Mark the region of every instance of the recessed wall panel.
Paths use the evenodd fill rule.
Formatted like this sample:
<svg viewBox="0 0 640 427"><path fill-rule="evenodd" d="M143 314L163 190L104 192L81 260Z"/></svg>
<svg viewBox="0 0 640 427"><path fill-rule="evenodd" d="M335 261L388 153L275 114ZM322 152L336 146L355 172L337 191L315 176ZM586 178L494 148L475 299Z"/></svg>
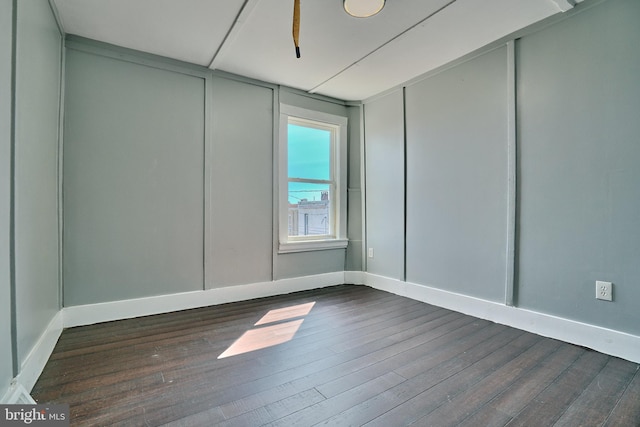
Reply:
<svg viewBox="0 0 640 427"><path fill-rule="evenodd" d="M211 268L211 283L207 286L216 287L264 282L272 280L273 212L273 177L273 89L224 78L215 78L213 84L213 136L211 154L212 171L211 194L212 236L212 253L207 255Z"/></svg>
<svg viewBox="0 0 640 427"><path fill-rule="evenodd" d="M64 302L66 306L127 299L203 289L204 79L70 49L67 52L64 160Z"/></svg>
<svg viewBox="0 0 640 427"><path fill-rule="evenodd" d="M638 335L640 331L640 209L640 122L637 115L640 110L640 51L637 45L640 38L640 2L633 0L609 0L540 32L523 38L517 46L517 77L519 160L519 271L517 303L525 308ZM597 280L613 282L613 303L595 299L595 284Z"/></svg>
<svg viewBox="0 0 640 427"><path fill-rule="evenodd" d="M407 281L493 301L504 301L507 229L507 60L506 47L502 47L406 87L407 178Z"/></svg>
<svg viewBox="0 0 640 427"><path fill-rule="evenodd" d="M17 9L16 38L15 115L14 168L15 260L15 307L18 363L23 363L60 308L59 275L58 186L59 112L62 38L48 2L31 2L13 2Z"/></svg>
<svg viewBox="0 0 640 427"><path fill-rule="evenodd" d="M365 147L366 169L366 231L367 256L366 260L367 272L400 280L404 280L404 126L402 90L398 90L364 105L365 117L365 133L366 143Z"/></svg>

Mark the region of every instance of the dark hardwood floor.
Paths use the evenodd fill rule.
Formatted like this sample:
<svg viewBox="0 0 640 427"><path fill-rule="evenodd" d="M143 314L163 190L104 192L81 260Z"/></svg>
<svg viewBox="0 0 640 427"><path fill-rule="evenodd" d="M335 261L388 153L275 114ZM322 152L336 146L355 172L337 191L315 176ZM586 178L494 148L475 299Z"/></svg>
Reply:
<svg viewBox="0 0 640 427"><path fill-rule="evenodd" d="M635 363L362 286L338 286L324 289L69 329L65 330L31 395L40 403L70 403L72 425L279 426L406 426L640 426L640 374Z"/></svg>

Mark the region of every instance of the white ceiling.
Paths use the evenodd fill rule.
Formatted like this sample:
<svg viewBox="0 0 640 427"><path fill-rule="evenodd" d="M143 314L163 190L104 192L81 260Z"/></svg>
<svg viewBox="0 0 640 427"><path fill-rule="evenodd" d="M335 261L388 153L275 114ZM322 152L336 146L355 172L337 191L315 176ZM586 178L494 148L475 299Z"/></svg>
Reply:
<svg viewBox="0 0 640 427"><path fill-rule="evenodd" d="M574 0L388 0L382 12L371 18L361 19L351 17L344 12L341 0L301 0L300 59L296 59L292 36L293 0L53 0L63 30L67 33L192 63L269 82L288 86L345 100L363 100L445 64L522 28L573 7Z"/></svg>

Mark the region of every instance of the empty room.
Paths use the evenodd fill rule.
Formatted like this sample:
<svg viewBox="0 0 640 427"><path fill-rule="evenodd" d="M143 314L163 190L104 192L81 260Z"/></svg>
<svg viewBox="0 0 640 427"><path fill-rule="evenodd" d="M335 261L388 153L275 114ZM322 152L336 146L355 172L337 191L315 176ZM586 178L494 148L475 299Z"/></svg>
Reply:
<svg viewBox="0 0 640 427"><path fill-rule="evenodd" d="M640 1L625 0L0 0L0 389L0 424L23 422L29 412L61 410L62 425L193 426L640 426Z"/></svg>

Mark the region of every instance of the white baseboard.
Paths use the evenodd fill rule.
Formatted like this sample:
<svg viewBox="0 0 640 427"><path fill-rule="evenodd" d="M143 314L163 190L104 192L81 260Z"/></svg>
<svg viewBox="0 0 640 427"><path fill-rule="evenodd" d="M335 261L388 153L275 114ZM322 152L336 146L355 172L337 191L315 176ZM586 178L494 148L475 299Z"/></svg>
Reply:
<svg viewBox="0 0 640 427"><path fill-rule="evenodd" d="M2 402L15 403L27 402L28 394L32 389L47 363L64 328L169 312L263 297L344 284L344 271L324 274L286 279L269 282L248 284L207 290L95 304L67 307L57 312L23 363L20 372L2 398ZM19 399L15 402L7 402L12 399Z"/></svg>
<svg viewBox="0 0 640 427"><path fill-rule="evenodd" d="M366 273L361 271L345 271L344 274L344 283L347 284L362 285L366 283Z"/></svg>
<svg viewBox="0 0 640 427"><path fill-rule="evenodd" d="M27 390L20 384L14 380L5 394L0 401L0 404L34 404L36 403Z"/></svg>
<svg viewBox="0 0 640 427"><path fill-rule="evenodd" d="M22 364L20 372L14 381L14 388L19 390L20 386L24 387L27 391L31 391L36 382L43 370L63 330L63 319L62 312L58 312L50 322Z"/></svg>
<svg viewBox="0 0 640 427"><path fill-rule="evenodd" d="M341 284L345 283L345 272L335 272L310 276L282 279L274 281L224 287L206 290L150 297L110 302L67 307L63 309L64 328L156 314L220 304L319 288Z"/></svg>
<svg viewBox="0 0 640 427"><path fill-rule="evenodd" d="M192 292L78 306L67 307L55 315L22 365L21 371L2 400L20 396L21 387L28 391L33 388L55 346L63 328L97 323L201 307L344 284L361 284L473 316L585 347L640 364L640 337L625 333L554 316L441 290L434 288L362 272L352 271L324 274Z"/></svg>
<svg viewBox="0 0 640 427"><path fill-rule="evenodd" d="M434 288L375 275L364 272L365 278L365 284L374 288L382 290L483 319L513 327L547 337L590 348L600 352L625 359L640 364L640 336L634 335L551 315L506 305Z"/></svg>

